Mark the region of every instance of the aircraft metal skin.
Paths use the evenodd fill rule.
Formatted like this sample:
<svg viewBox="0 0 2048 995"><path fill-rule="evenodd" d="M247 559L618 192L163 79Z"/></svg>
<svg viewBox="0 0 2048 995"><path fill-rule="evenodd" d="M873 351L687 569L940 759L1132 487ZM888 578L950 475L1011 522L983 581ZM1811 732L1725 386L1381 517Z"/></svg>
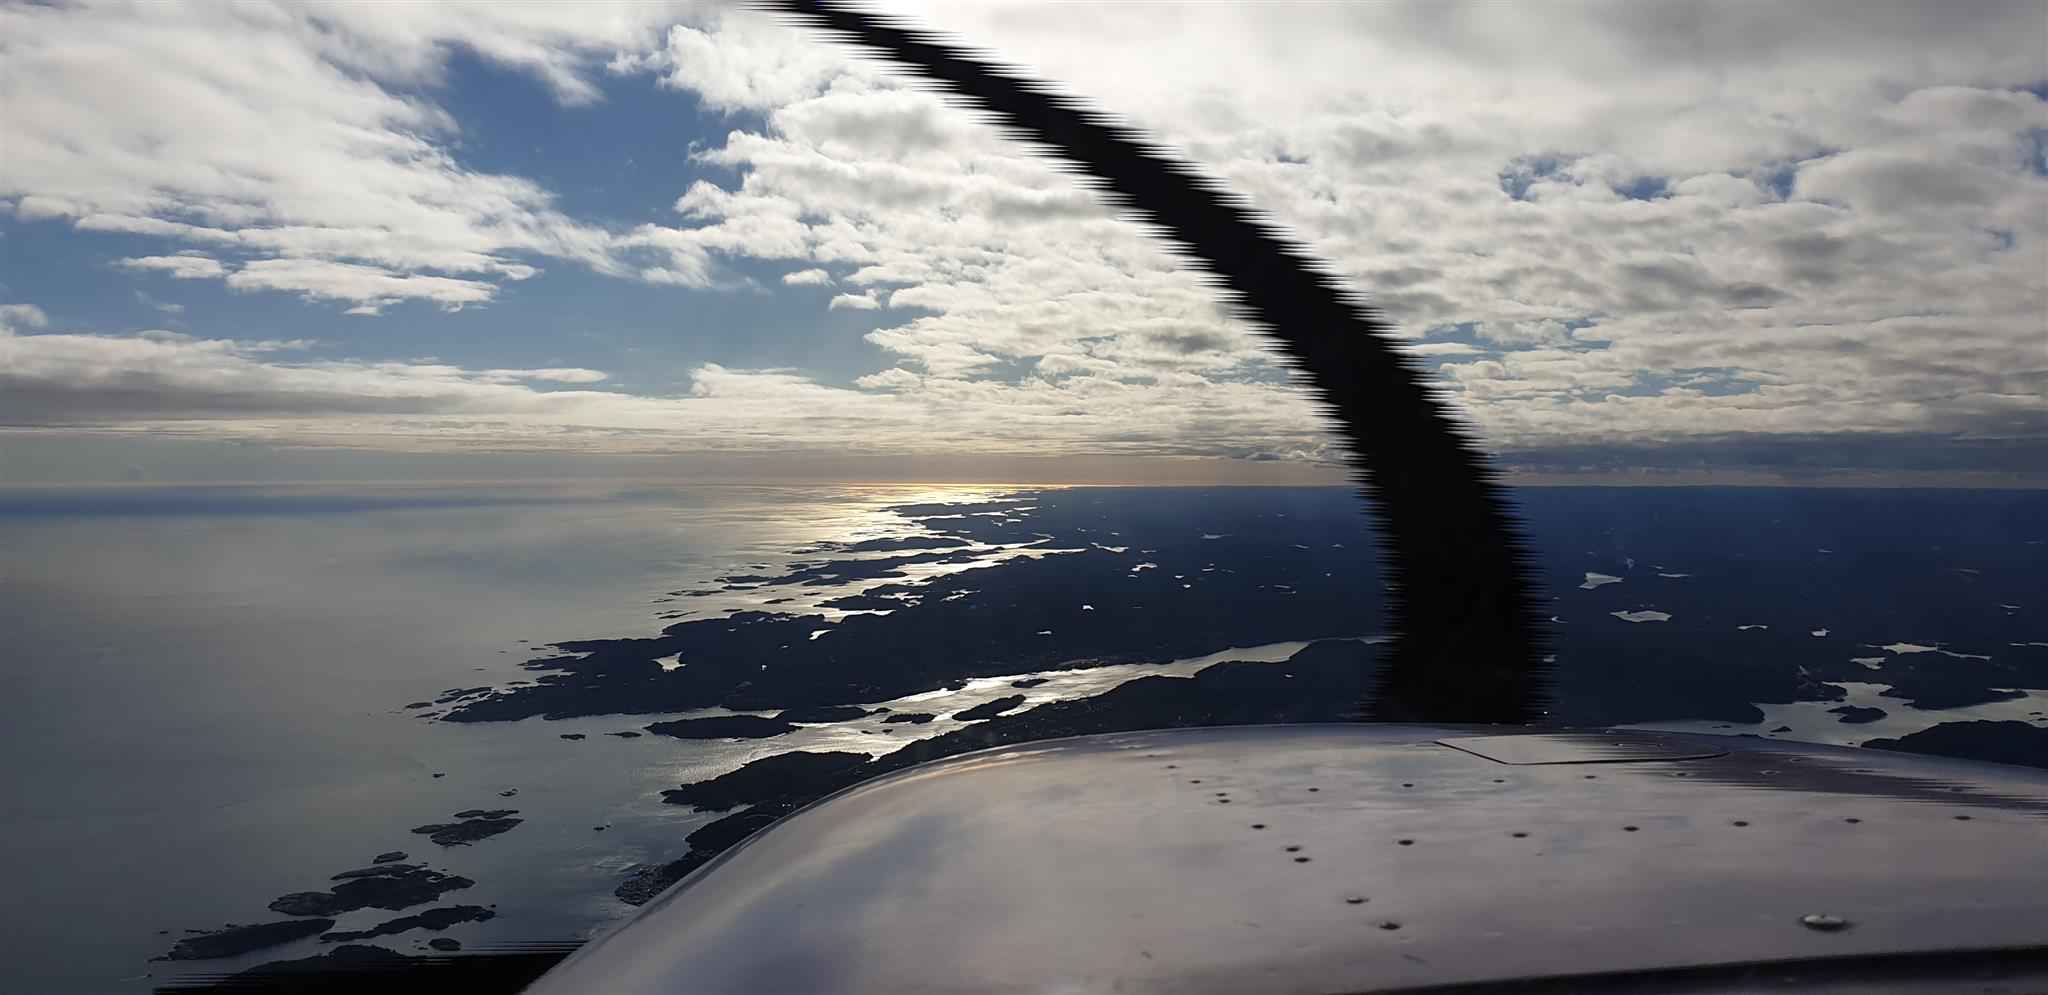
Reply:
<svg viewBox="0 0 2048 995"><path fill-rule="evenodd" d="M1248 727L1113 734L1006 747L953 758L858 785L796 813L708 864L541 979L530 992L1368 992L1650 971L1676 976L1721 965L1794 964L1825 981L1848 959L1963 951L2031 953L2034 991L2048 979L2048 771L1925 757L1704 735L1356 724ZM1907 979L1880 972L1887 982L1838 990L1891 991Z"/></svg>

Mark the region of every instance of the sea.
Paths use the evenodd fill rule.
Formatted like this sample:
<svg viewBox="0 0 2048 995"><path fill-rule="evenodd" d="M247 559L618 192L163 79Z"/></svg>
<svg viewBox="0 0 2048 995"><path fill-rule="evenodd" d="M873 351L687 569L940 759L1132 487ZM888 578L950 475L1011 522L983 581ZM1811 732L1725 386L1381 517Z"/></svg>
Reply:
<svg viewBox="0 0 2048 995"><path fill-rule="evenodd" d="M634 872L682 855L685 836L719 816L663 796L787 751L886 752L990 718L959 716L979 704L1012 716L1150 676L1187 677L1227 660L1281 664L1317 639L1376 645L1390 635L1372 527L1350 489L919 486L694 486L627 482L0 489L0 991L143 992L194 971L214 974L323 953L335 944L314 935L216 960L157 960L202 931L285 919L267 906L390 852L472 882L440 900L489 909L489 918L367 940L406 954L444 937L468 946L586 937L633 911L613 891ZM2048 728L2048 493L2016 490L1548 486L1512 492L1532 541L1556 668L1550 719L1561 724L1650 726L1846 745L1905 740L1942 724ZM659 723L834 705L871 713L743 738L681 738L649 729ZM520 821L495 835L446 848L413 831L474 810L509 810ZM364 908L339 914L336 930L360 930L418 910Z"/></svg>

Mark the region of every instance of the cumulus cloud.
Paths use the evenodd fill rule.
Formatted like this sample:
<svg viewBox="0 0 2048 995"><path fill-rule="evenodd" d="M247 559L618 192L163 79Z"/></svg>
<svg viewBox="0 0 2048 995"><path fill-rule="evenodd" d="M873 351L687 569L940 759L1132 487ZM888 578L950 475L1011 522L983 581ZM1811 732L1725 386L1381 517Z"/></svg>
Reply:
<svg viewBox="0 0 2048 995"><path fill-rule="evenodd" d="M182 420L214 432L333 435L318 418L345 415L351 436L602 439L605 445L772 447L868 418L884 445L1006 445L1322 458L1316 415L1201 278L1057 169L938 97L747 9L341 7L15 8L0 48L9 112L0 123L0 194L19 216L166 240L167 250L123 266L379 310L405 300L467 308L553 260L702 294L752 285L721 275L726 261L768 261L790 286L846 286L823 306L873 317L867 340L894 364L840 389L809 372L698 368L689 398L540 387L603 381L261 362L261 376L327 396L324 376L431 385L432 430L364 412ZM1784 461L1836 438L1940 439L2036 453L2048 434L2048 143L2039 11L2026 5L1886 4L1846 17L1827 5L1203 6L1163 17L1151 6L936 5L919 15L1124 115L1215 173L1305 240L1389 315L1491 446L1559 467L1594 447ZM646 74L746 123L694 156L721 177L689 188L660 220L621 232L569 216L533 181L463 167L449 151L462 125L421 95L456 45L536 76L564 103L601 99L607 74ZM87 401L44 383L40 397L83 420ZM489 412L463 420L443 409L458 397ZM249 352L211 348L221 364L257 363Z"/></svg>
<svg viewBox="0 0 2048 995"><path fill-rule="evenodd" d="M622 47L650 47L677 12L658 4L579 5L575 7L311 4L98 4L10 7L0 44L0 87L9 95L0 126L0 201L24 219L67 220L82 229L154 235L241 256L245 265L205 264L167 255L127 261L183 278L225 277L241 289L275 289L375 306L418 297L446 306L489 299L497 280L531 275L534 257L569 260L608 272L624 272L604 229L563 216L547 190L524 178L466 168L450 152L461 124L415 92L438 79L453 47L534 75L566 102L596 100L603 62Z"/></svg>
<svg viewBox="0 0 2048 995"><path fill-rule="evenodd" d="M698 365L683 396L651 396L588 387L610 379L601 371L578 369L470 369L436 362L379 362L291 358L309 343L205 339L165 331L133 336L0 331L0 424L17 431L110 432L337 447L429 451L578 449L601 452L833 450L903 454L970 451L1056 456L1077 451L1162 455L1209 455L1301 451L1300 438L1313 431L1299 398L1285 385L1131 385L1078 374L1057 385L1039 381L1010 384L885 372L849 388L820 384L799 372ZM1075 419L1081 406L1112 409L1116 417ZM800 419L805 431L791 432L791 418Z"/></svg>
<svg viewBox="0 0 2048 995"><path fill-rule="evenodd" d="M481 371L475 375L477 379L492 382L537 381L567 383L601 383L611 379L610 375L602 371L578 368L541 368L537 369L494 369Z"/></svg>
<svg viewBox="0 0 2048 995"><path fill-rule="evenodd" d="M828 303L828 310L846 309L861 310L872 310L880 308L882 304L875 298L873 290L860 294L847 293L835 295Z"/></svg>
<svg viewBox="0 0 2048 995"><path fill-rule="evenodd" d="M781 26L762 13L723 4L701 12L696 24L677 24L667 29L662 45L646 51L622 52L611 64L616 72L654 72L667 86L697 93L708 107L728 111L769 109L809 97L831 85L857 87L872 71L863 72L844 54L821 46Z"/></svg>
<svg viewBox="0 0 2048 995"><path fill-rule="evenodd" d="M0 304L0 329L10 329L17 327L40 328L48 323L47 315L36 305L24 303Z"/></svg>
<svg viewBox="0 0 2048 995"><path fill-rule="evenodd" d="M1417 339L1417 354L1440 359L1456 403L1495 446L1510 449L1760 435L1810 441L1834 432L1932 433L2037 446L2047 434L2048 188L2039 14L2007 6L1894 6L1848 22L1819 6L1610 9L1373 7L1215 8L1164 20L1145 7L1093 6L1050 17L1027 6L979 5L926 10L930 20L1124 114L1188 152L1314 245ZM814 68L752 98L768 122L701 156L741 171L737 186L692 197L690 241L725 253L851 267L846 283L871 286L888 306L922 312L869 335L913 376L990 377L1014 360L1051 382L1078 375L1121 384L1228 383L1274 377L1257 342L1216 307L1206 288L1046 164L1030 159L937 98L851 64L839 77ZM728 58L758 43L781 65L780 42L757 33L726 37Z"/></svg>
<svg viewBox="0 0 2048 995"><path fill-rule="evenodd" d="M496 289L487 282L396 272L372 266L324 260L283 258L250 261L225 278L228 288L240 291L267 290L296 290L308 299L331 299L356 302L358 312L371 313L389 304L408 299L431 300L449 309L490 300Z"/></svg>
<svg viewBox="0 0 2048 995"><path fill-rule="evenodd" d="M120 260L120 265L133 270L146 271L158 271L175 278L186 279L216 278L224 275L227 269L216 259L199 253L167 256L130 257Z"/></svg>

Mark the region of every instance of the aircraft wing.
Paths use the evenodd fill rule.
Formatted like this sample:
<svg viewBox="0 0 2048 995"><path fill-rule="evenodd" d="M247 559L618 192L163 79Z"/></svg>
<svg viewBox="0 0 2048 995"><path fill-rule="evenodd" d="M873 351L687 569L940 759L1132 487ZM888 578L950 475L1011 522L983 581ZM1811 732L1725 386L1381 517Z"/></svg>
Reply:
<svg viewBox="0 0 2048 995"><path fill-rule="evenodd" d="M1360 724L1203 729L1094 736L987 750L860 784L804 809L720 856L542 978L531 992L1376 992L1425 990L1532 991L1905 991L2042 991L2048 984L2048 772L1900 754L1671 733Z"/></svg>

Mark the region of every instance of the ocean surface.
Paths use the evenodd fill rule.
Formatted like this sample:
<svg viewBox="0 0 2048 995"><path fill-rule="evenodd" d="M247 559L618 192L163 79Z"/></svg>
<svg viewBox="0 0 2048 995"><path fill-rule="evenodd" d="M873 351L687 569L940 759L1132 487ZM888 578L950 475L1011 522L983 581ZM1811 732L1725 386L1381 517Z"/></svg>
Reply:
<svg viewBox="0 0 2048 995"><path fill-rule="evenodd" d="M220 973L333 948L314 935L220 959L151 962L197 931L290 918L267 907L389 853L472 883L412 906L344 910L334 930L360 930L439 904L488 908L491 918L368 940L405 953L443 936L469 946L582 937L631 911L613 892L636 872L685 855L685 837L720 818L677 792L791 751L879 756L976 727L1042 728L1059 703L1102 698L1142 677L1188 678L1230 661L1251 661L1277 716L1342 716L1366 693L1372 647L1386 635L1372 536L1353 496L1341 489L669 487L589 485L270 487L0 491L0 926L8 940L0 981L6 991L141 991L185 972ZM1543 488L1518 491L1553 614L1557 722L1697 729L1839 744L1899 739L1965 722L2023 751L2048 724L2048 495L2039 492L1729 488ZM464 845L439 846L413 830L474 810L511 810L520 822ZM1308 680L1305 646L1336 639L1360 655L1357 679ZM1134 723L1201 724L1211 713L1199 702L1126 715ZM741 738L693 720L755 716ZM1302 665L1301 702L1288 702L1291 660Z"/></svg>

